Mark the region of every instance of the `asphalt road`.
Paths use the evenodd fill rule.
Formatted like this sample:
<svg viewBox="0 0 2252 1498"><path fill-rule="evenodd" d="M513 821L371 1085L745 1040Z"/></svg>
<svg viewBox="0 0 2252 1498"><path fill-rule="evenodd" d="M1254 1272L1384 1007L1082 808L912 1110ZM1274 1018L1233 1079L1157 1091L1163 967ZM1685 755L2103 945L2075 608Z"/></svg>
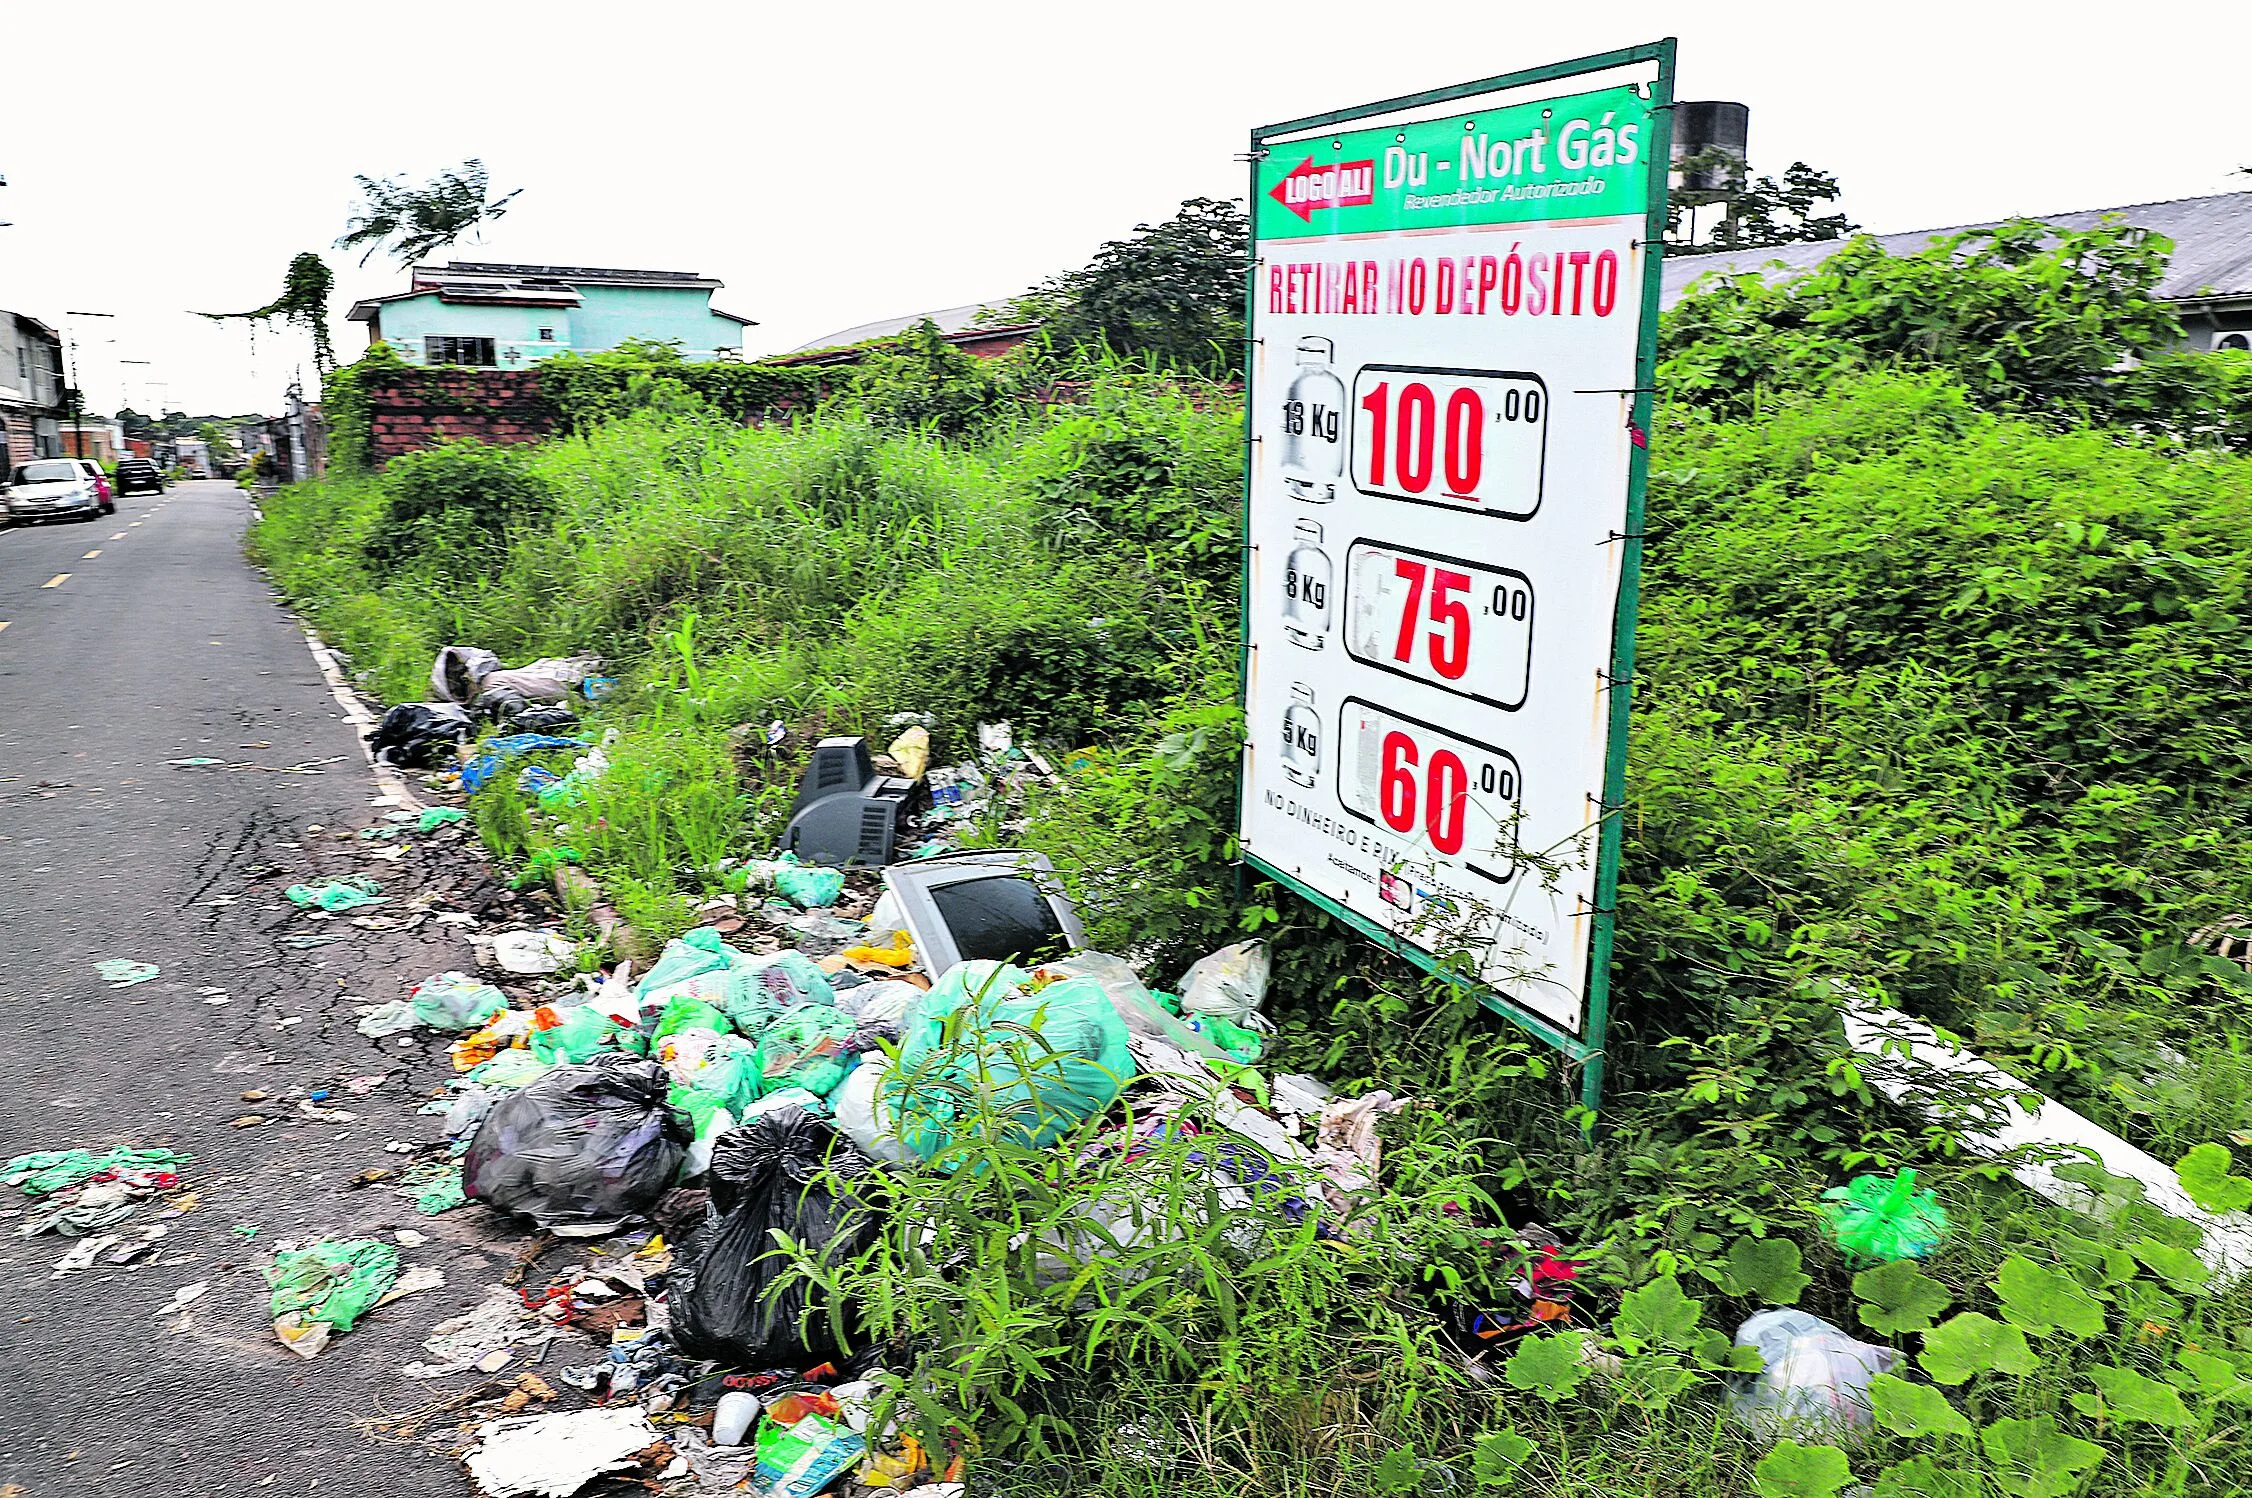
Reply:
<svg viewBox="0 0 2252 1498"><path fill-rule="evenodd" d="M280 891L307 876L370 872L394 895L436 891L472 905L492 897L484 866L455 831L430 840L401 865L368 861L377 845L349 835L381 815L376 785L297 625L240 552L251 507L233 486L206 482L121 500L116 518L0 531L0 1155L73 1146L164 1145L188 1152L192 1211L166 1219L146 1205L117 1232L162 1220L170 1229L149 1259L55 1278L52 1268L73 1240L16 1235L25 1199L0 1187L0 1495L325 1493L462 1494L466 1478L420 1445L371 1441L353 1421L424 1407L475 1380L415 1382L400 1376L433 1323L473 1304L499 1279L517 1242L476 1207L429 1219L383 1185L352 1189L357 1173L401 1166L385 1142L437 1140L437 1119L413 1113L448 1067L437 1048L374 1042L354 1032L354 1004L398 997L418 978L472 961L459 930L426 921L414 930L370 931L296 914ZM272 1336L260 1270L278 1240L390 1235L402 1227L432 1235L401 1258L445 1270L447 1285L380 1309L314 1361L301 1360ZM328 1102L359 1115L349 1123L300 1117L287 1093L388 1072L382 1086ZM159 979L112 990L94 965L112 956L159 964ZM202 1280L211 1288L182 1318L155 1315L177 1288ZM336 943L299 951L280 938L319 929L348 933ZM274 1121L242 1129L229 1122L254 1111ZM175 768L186 757L222 760L221 767Z"/></svg>

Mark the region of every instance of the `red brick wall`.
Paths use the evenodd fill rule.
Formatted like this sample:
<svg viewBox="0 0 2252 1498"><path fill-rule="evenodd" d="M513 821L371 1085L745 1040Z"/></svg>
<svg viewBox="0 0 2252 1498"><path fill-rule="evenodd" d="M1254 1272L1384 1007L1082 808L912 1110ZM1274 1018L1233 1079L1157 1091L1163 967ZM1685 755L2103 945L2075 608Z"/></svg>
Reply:
<svg viewBox="0 0 2252 1498"><path fill-rule="evenodd" d="M472 438L491 443L534 442L554 432L553 410L542 398L535 370L496 370L466 368L425 369L395 386L371 390L369 410L369 456L378 467L394 457L451 439Z"/></svg>

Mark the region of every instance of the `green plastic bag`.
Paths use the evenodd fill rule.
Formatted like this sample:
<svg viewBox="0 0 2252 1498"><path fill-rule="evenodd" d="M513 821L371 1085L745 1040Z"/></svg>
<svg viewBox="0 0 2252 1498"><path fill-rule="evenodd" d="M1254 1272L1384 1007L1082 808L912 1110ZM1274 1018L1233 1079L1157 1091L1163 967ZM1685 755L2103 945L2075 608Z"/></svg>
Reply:
<svg viewBox="0 0 2252 1498"><path fill-rule="evenodd" d="M855 1057L844 1048L857 1027L857 1021L831 1005L811 1003L794 1006L766 1029L759 1039L760 1091L769 1093L796 1086L823 1098L837 1087L849 1072Z"/></svg>
<svg viewBox="0 0 2252 1498"><path fill-rule="evenodd" d="M466 820L466 813L458 808L433 807L424 810L415 825L418 833L429 833L447 825L461 823Z"/></svg>
<svg viewBox="0 0 2252 1498"><path fill-rule="evenodd" d="M1263 1050L1263 1039L1259 1033L1215 1015L1198 1015L1187 1023L1193 1032L1200 1034L1244 1064L1258 1062Z"/></svg>
<svg viewBox="0 0 2252 1498"><path fill-rule="evenodd" d="M1902 1169L1892 1178L1868 1174L1824 1192L1824 1211L1836 1240L1851 1259L1879 1263L1927 1257L1948 1231L1948 1217L1931 1191L1916 1189L1914 1169Z"/></svg>
<svg viewBox="0 0 2252 1498"><path fill-rule="evenodd" d="M737 979L724 1003L729 1018L744 1035L759 1035L785 1012L800 1004L834 1005L835 990L827 974L803 952L787 950L766 957L749 959L738 963L732 972Z"/></svg>
<svg viewBox="0 0 2252 1498"><path fill-rule="evenodd" d="M703 1140L716 1130L732 1127L735 1121L734 1112L723 1099L676 1082L669 1089L667 1102L690 1117L694 1139Z"/></svg>
<svg viewBox="0 0 2252 1498"><path fill-rule="evenodd" d="M902 1143L927 1160L989 1128L1008 1141L1034 1148L1046 1147L1089 1116L1108 1108L1135 1071L1124 1022L1099 982L1077 976L1030 991L1031 974L1008 964L979 961L958 964L910 1009L903 1024L899 1058L880 1086Z"/></svg>
<svg viewBox="0 0 2252 1498"><path fill-rule="evenodd" d="M719 1034L693 1056L682 1058L660 1054L679 1086L715 1100L738 1115L760 1096L759 1048L754 1042L737 1035Z"/></svg>
<svg viewBox="0 0 2252 1498"><path fill-rule="evenodd" d="M350 1330L398 1278L400 1266L395 1248L376 1240L322 1241L305 1250L280 1252L264 1274L272 1290L269 1307L278 1336L298 1350L319 1324L340 1332ZM326 1336L314 1338L314 1352Z"/></svg>
<svg viewBox="0 0 2252 1498"><path fill-rule="evenodd" d="M561 1024L532 1032L526 1041L531 1054L545 1063L583 1063L606 1049L643 1053L646 1047L639 1034L589 1003L565 1011Z"/></svg>
<svg viewBox="0 0 2252 1498"><path fill-rule="evenodd" d="M337 913L387 903L387 899L380 897L381 886L371 879L357 876L349 879L331 881L323 886L293 885L285 891L285 897L300 908L318 908L326 912Z"/></svg>
<svg viewBox="0 0 2252 1498"><path fill-rule="evenodd" d="M514 1090L526 1085L552 1069L552 1063L541 1060L528 1049L511 1048L500 1051L490 1060L461 1075L460 1081L480 1086Z"/></svg>
<svg viewBox="0 0 2252 1498"><path fill-rule="evenodd" d="M785 863L774 870L774 884L779 893L803 909L824 908L835 904L843 892L846 877L840 870Z"/></svg>
<svg viewBox="0 0 2252 1498"><path fill-rule="evenodd" d="M417 1022L432 1028L457 1031L478 1030L509 1008L508 1001L499 990L454 970L436 975L415 986L407 996Z"/></svg>
<svg viewBox="0 0 2252 1498"><path fill-rule="evenodd" d="M657 963L641 978L635 989L636 1000L644 1000L687 979L708 973L727 971L734 955L717 932L707 927L691 931L667 943Z"/></svg>
<svg viewBox="0 0 2252 1498"><path fill-rule="evenodd" d="M25 1195L36 1198L76 1185L95 1174L109 1171L132 1172L146 1171L173 1172L190 1157L162 1148L141 1148L115 1147L98 1156L84 1149L39 1152L18 1156L0 1166L0 1184L20 1186Z"/></svg>
<svg viewBox="0 0 2252 1498"><path fill-rule="evenodd" d="M729 1033L732 1029L724 1011L690 994L683 993L671 998L663 1009L653 1038L660 1040L681 1030L700 1029Z"/></svg>

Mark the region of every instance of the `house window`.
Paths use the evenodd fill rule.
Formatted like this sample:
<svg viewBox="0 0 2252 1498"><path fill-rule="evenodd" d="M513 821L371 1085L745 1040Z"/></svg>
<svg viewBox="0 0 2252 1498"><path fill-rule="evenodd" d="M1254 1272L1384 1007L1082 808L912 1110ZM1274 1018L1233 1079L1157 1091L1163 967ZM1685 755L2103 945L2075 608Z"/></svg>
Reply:
<svg viewBox="0 0 2252 1498"><path fill-rule="evenodd" d="M537 331L540 341L555 341L555 330L551 327L542 327Z"/></svg>
<svg viewBox="0 0 2252 1498"><path fill-rule="evenodd" d="M28 382L30 375L29 353L26 347L18 345L16 352L18 371L18 378Z"/></svg>
<svg viewBox="0 0 2252 1498"><path fill-rule="evenodd" d="M496 364L494 339L487 337L425 336L425 362L432 365L450 365L492 367Z"/></svg>

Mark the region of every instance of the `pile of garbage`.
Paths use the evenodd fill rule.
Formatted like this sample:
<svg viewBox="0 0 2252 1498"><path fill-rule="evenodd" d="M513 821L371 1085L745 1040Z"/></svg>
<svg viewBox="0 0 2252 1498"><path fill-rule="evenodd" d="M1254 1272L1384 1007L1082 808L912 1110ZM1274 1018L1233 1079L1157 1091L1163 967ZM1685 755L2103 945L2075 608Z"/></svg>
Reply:
<svg viewBox="0 0 2252 1498"><path fill-rule="evenodd" d="M435 974L402 997L361 1010L360 1029L375 1038L445 1035L454 1077L423 1110L443 1117L446 1159L419 1164L406 1184L426 1212L475 1201L586 1251L582 1262L441 1325L411 1376L508 1369L527 1347L592 1336L603 1355L523 1376L465 1461L487 1494L568 1493L602 1475L624 1473L691 1491L758 1490L776 1498L960 1498L965 1452L925 1449L910 1429L899 1349L867 1345L848 1306L827 1305L778 1244L840 1263L883 1232L886 1173L980 1171L983 1150L1073 1149L1067 1171L1140 1158L1156 1141L1188 1138L1225 1211L1271 1208L1339 1234L1380 1181L1379 1118L1405 1105L1387 1092L1341 1099L1314 1076L1266 1075L1268 955L1252 940L1206 955L1160 992L1119 956L1091 950L1043 858L954 848L960 832L1006 809L1013 788L1057 773L1002 724L982 725L975 762L934 767L928 723L905 718L881 755L856 738L815 745L777 856L726 865L701 927L667 943L649 970L584 962L556 932L504 932L480 956L515 979L506 990L463 971ZM434 728L465 792L491 785L519 757L557 748L587 751L567 775L535 765L518 771L516 791L551 811L604 771L603 747L516 703L569 710L595 663L548 660L509 674L488 652L449 646L432 669L433 702L398 730ZM1515 1332L1568 1315L1566 1290L1553 1291ZM1099 1228L1116 1244L1151 1228L1131 1212ZM745 733L738 752L777 752L787 732ZM598 1401L585 1409L544 1408L565 1389ZM505 731L466 750L480 716Z"/></svg>
<svg viewBox="0 0 2252 1498"><path fill-rule="evenodd" d="M432 702L400 704L388 710L368 738L378 762L407 768L428 769L447 765L484 722L502 728L513 736L552 737L578 725L577 703L600 701L616 689L617 679L600 674L601 660L594 656L541 659L517 668L505 668L494 653L474 646L445 646L434 662L430 678Z"/></svg>

